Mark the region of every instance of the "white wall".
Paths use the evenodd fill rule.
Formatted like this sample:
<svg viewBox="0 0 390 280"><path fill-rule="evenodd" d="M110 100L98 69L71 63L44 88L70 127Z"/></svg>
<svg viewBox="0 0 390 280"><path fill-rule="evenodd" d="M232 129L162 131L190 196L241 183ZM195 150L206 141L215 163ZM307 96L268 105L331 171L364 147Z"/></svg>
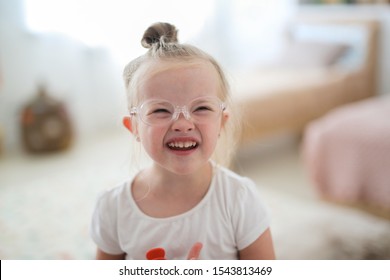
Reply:
<svg viewBox="0 0 390 280"><path fill-rule="evenodd" d="M122 67L115 64L106 50L89 48L80 43L58 35L51 34L41 35L29 33L24 27L23 16L23 8L20 0L0 0L0 72L2 79L0 87L0 126L5 136L4 144L6 152L11 153L21 151L19 123L20 111L23 105L33 97L39 84L43 83L51 94L66 104L71 115L76 134L76 140L90 135L101 130L120 126L121 115L126 112L125 94L121 78Z"/></svg>
<svg viewBox="0 0 390 280"><path fill-rule="evenodd" d="M222 65L226 69L233 72L240 69L245 69L258 66L260 64L266 64L272 61L278 56L285 39L283 34L289 21L296 11L297 6L296 4L297 0L259 1L225 0L216 0L216 8L212 18L211 17L204 27L200 35L192 40L193 43L212 54Z"/></svg>

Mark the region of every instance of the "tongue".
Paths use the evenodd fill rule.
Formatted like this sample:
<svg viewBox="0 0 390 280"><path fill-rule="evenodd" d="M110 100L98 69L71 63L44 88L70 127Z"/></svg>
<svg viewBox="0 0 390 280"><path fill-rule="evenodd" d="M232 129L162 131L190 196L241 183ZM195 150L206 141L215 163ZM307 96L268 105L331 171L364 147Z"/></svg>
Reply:
<svg viewBox="0 0 390 280"><path fill-rule="evenodd" d="M183 151L190 150L195 148L195 146L191 146L189 147L181 147L183 148L179 147L169 147L170 149L175 150Z"/></svg>

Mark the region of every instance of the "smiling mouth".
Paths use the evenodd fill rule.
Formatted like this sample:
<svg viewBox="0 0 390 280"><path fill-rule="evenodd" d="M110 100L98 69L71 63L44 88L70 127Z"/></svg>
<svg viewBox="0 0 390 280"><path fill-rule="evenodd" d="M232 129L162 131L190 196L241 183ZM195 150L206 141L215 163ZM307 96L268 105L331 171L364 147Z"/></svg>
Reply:
<svg viewBox="0 0 390 280"><path fill-rule="evenodd" d="M198 146L198 143L194 141L183 141L185 142L179 141L175 141L177 142L171 142L167 144L168 148L172 150L181 151L186 151L194 149Z"/></svg>

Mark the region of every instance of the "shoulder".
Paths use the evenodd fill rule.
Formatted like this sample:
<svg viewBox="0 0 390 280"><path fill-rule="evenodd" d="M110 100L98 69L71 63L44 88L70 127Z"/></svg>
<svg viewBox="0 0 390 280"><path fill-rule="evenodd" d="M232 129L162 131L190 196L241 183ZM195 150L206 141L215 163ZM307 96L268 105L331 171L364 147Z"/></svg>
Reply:
<svg viewBox="0 0 390 280"><path fill-rule="evenodd" d="M219 201L225 205L229 209L232 207L237 210L237 207L241 208L243 204L244 205L249 205L254 204L263 205L263 200L262 196L260 192L260 187L251 179L247 177L242 176L229 169L220 166L216 166L215 169L214 182L215 194Z"/></svg>
<svg viewBox="0 0 390 280"><path fill-rule="evenodd" d="M107 253L115 255L124 253L119 244L119 236L118 230L122 214L123 205L126 200L126 193L130 193L129 182L124 182L114 187L101 192L97 199L95 210L94 210L90 227L90 235L100 249Z"/></svg>
<svg viewBox="0 0 390 280"><path fill-rule="evenodd" d="M261 190L261 186L257 184L251 179L247 177L240 175L229 169L220 166L216 166L215 171L215 188L218 196L223 198L224 201L232 206L238 213L238 209L245 211L252 209L262 213L268 212L267 208L264 202L263 194Z"/></svg>
<svg viewBox="0 0 390 280"><path fill-rule="evenodd" d="M236 195L239 194L243 195L258 191L258 187L255 182L251 179L240 175L231 170L221 166L215 166L215 178L217 186L223 189L223 191L227 191L235 193Z"/></svg>
<svg viewBox="0 0 390 280"><path fill-rule="evenodd" d="M121 201L127 200L129 195L131 182L130 181L126 181L116 185L117 186L105 190L100 193L97 199L97 207L99 208L112 209L118 207L121 203Z"/></svg>

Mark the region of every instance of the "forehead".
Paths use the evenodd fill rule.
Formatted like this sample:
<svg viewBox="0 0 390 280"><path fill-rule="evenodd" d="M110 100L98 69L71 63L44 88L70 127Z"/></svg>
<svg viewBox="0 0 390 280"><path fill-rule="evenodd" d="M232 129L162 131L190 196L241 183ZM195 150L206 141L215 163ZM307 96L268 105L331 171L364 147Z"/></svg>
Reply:
<svg viewBox="0 0 390 280"><path fill-rule="evenodd" d="M138 85L138 99L142 101L143 100L152 98L175 99L195 98L202 96L218 96L220 82L218 78L218 74L214 66L210 62L199 60L195 60L191 61L180 62L170 61L151 61L146 67Z"/></svg>

